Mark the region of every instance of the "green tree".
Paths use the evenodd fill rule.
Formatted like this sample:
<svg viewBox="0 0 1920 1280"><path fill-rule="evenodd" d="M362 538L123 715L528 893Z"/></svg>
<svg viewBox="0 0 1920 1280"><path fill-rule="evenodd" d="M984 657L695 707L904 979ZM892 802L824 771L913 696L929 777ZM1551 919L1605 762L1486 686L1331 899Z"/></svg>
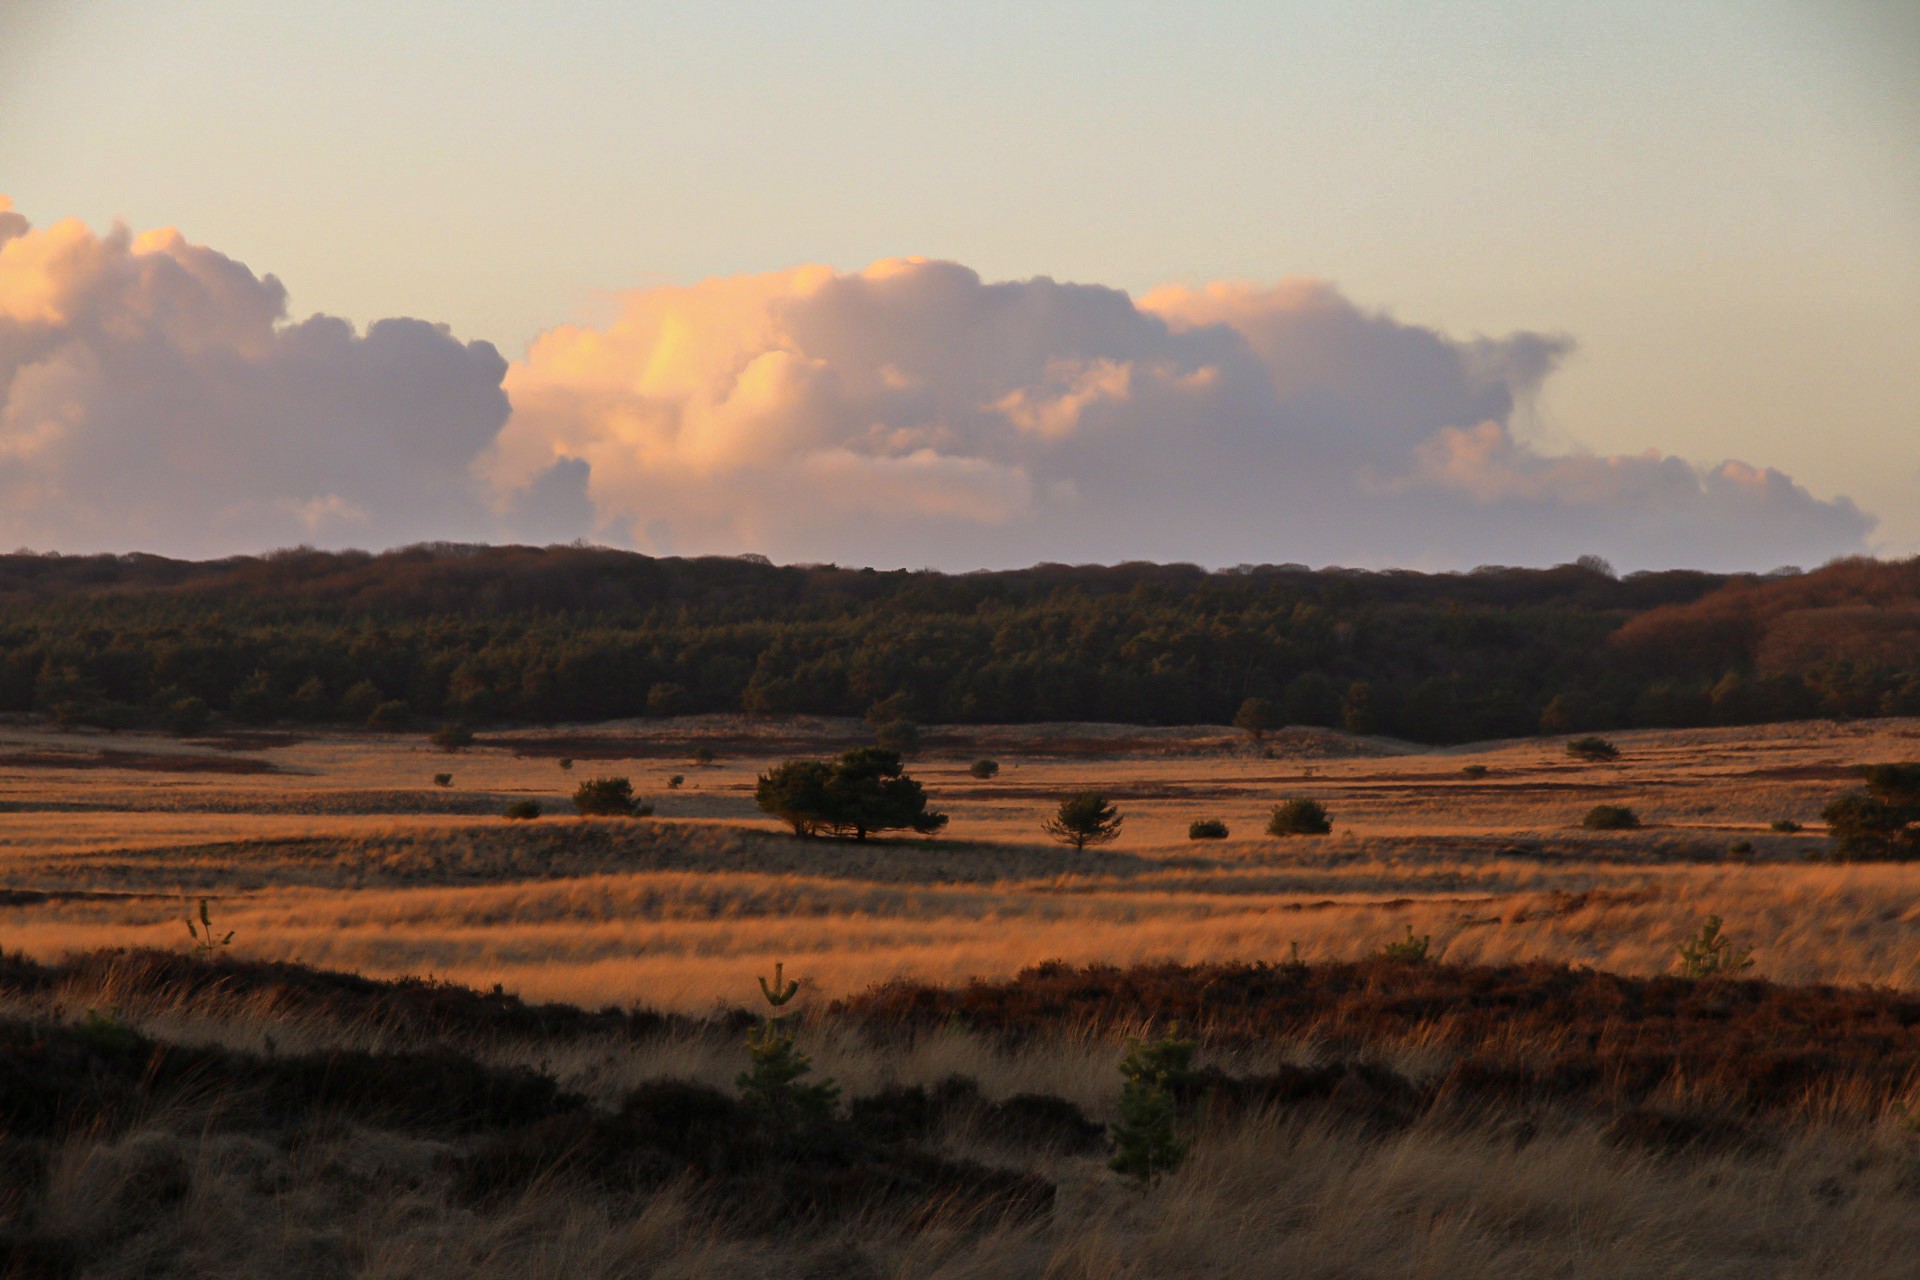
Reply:
<svg viewBox="0 0 1920 1280"><path fill-rule="evenodd" d="M831 765L823 761L794 760L785 762L758 776L755 793L756 804L764 812L788 824L796 836L809 839L831 826L831 801L827 789L832 773Z"/></svg>
<svg viewBox="0 0 1920 1280"><path fill-rule="evenodd" d="M804 837L830 832L863 840L873 832L904 829L930 835L946 826L948 816L928 810L924 787L905 773L898 753L879 747L859 747L832 761L788 761L759 776L754 797L761 810L789 824L797 835Z"/></svg>
<svg viewBox="0 0 1920 1280"><path fill-rule="evenodd" d="M1180 1165L1188 1147L1177 1132L1178 1096L1191 1089L1195 1078L1191 1065L1198 1043L1179 1037L1177 1023L1159 1041L1128 1040L1128 1051L1118 1067L1123 1078L1118 1122L1112 1130L1115 1151L1109 1167L1144 1187Z"/></svg>
<svg viewBox="0 0 1920 1280"><path fill-rule="evenodd" d="M1843 794L1823 808L1821 817L1827 822L1834 855L1841 860L1911 859L1920 854L1920 802L1920 763L1865 765L1859 770L1866 783L1865 791Z"/></svg>
<svg viewBox="0 0 1920 1280"><path fill-rule="evenodd" d="M831 1079L801 1083L812 1069L809 1057L798 1049L795 1037L788 1025L792 1016L778 1012L797 995L800 983L784 979L784 965L776 963L773 984L760 977L760 990L770 1010L747 1039L751 1066L735 1079L746 1111L768 1129L785 1137L832 1119L840 1089Z"/></svg>
<svg viewBox="0 0 1920 1280"><path fill-rule="evenodd" d="M1097 790L1085 790L1066 797L1061 801L1055 816L1043 823L1043 830L1054 839L1079 851L1090 845L1106 844L1118 838L1125 819L1114 806L1107 802L1103 793Z"/></svg>
<svg viewBox="0 0 1920 1280"><path fill-rule="evenodd" d="M928 811L924 787L905 774L898 753L879 746L857 748L846 753L832 764L826 786L831 827L862 841L870 832L908 828L920 834L932 834L947 825L947 815Z"/></svg>
<svg viewBox="0 0 1920 1280"><path fill-rule="evenodd" d="M1371 734L1377 731L1379 724L1374 705L1374 688L1368 681L1355 681L1349 688L1341 704L1341 716L1342 726L1347 732L1357 734Z"/></svg>
<svg viewBox="0 0 1920 1280"><path fill-rule="evenodd" d="M1249 697L1243 700L1233 720L1233 726L1248 733L1255 742L1261 742L1268 731L1279 726L1278 713L1273 703L1264 697Z"/></svg>

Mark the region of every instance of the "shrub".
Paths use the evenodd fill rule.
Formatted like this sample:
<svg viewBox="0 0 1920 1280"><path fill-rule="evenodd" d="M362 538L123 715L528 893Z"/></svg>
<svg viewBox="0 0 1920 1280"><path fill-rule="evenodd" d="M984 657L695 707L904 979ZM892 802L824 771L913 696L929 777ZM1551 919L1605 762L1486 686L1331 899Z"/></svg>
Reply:
<svg viewBox="0 0 1920 1280"><path fill-rule="evenodd" d="M379 731L397 731L405 728L411 719L411 712L408 703L402 700L388 700L379 703L369 714L366 721L367 727Z"/></svg>
<svg viewBox="0 0 1920 1280"><path fill-rule="evenodd" d="M1490 768L1484 764L1475 763L1464 766L1461 771L1468 778L1477 779L1487 777Z"/></svg>
<svg viewBox="0 0 1920 1280"><path fill-rule="evenodd" d="M995 778L1001 770L997 761L989 758L983 758L974 761L969 767L969 773L974 779L986 780Z"/></svg>
<svg viewBox="0 0 1920 1280"><path fill-rule="evenodd" d="M876 745L903 757L910 756L916 752L921 741L918 726L907 720L895 720L880 726L875 733Z"/></svg>
<svg viewBox="0 0 1920 1280"><path fill-rule="evenodd" d="M1388 942L1372 954L1370 958L1405 964L1421 964L1428 958L1431 935L1415 935L1410 924L1405 926L1405 938Z"/></svg>
<svg viewBox="0 0 1920 1280"><path fill-rule="evenodd" d="M1754 855L1754 847L1751 841L1746 839L1740 839L1730 843L1726 851L1726 857L1729 861L1740 862L1751 862Z"/></svg>
<svg viewBox="0 0 1920 1280"><path fill-rule="evenodd" d="M786 1028L791 1016L769 1011L747 1039L751 1067L736 1078L744 1108L767 1128L783 1134L818 1125L832 1118L840 1089L831 1079L808 1084L799 1081L812 1070L809 1057L797 1049L794 1035ZM760 977L759 987L770 1010L780 1010L798 994L799 982L784 980L784 964L776 963L773 984Z"/></svg>
<svg viewBox="0 0 1920 1280"><path fill-rule="evenodd" d="M1641 823L1636 813L1630 807L1604 804L1593 807L1582 819L1581 827L1592 830L1627 830L1640 828Z"/></svg>
<svg viewBox="0 0 1920 1280"><path fill-rule="evenodd" d="M571 771L575 763L573 758L569 757L560 757L557 762L560 768L564 771Z"/></svg>
<svg viewBox="0 0 1920 1280"><path fill-rule="evenodd" d="M1722 921L1717 915L1709 915L1703 924L1700 933L1678 947L1678 962L1682 976L1697 979L1731 976L1753 966L1750 949L1737 947L1721 933Z"/></svg>
<svg viewBox="0 0 1920 1280"><path fill-rule="evenodd" d="M1866 781L1866 791L1843 794L1823 808L1821 816L1827 822L1835 856L1842 860L1869 859L1908 859L1920 855L1920 804L1920 763L1864 765L1859 771Z"/></svg>
<svg viewBox="0 0 1920 1280"><path fill-rule="evenodd" d="M1274 807L1265 833L1277 837L1325 834L1331 832L1331 816L1320 802L1310 798L1296 797Z"/></svg>
<svg viewBox="0 0 1920 1280"><path fill-rule="evenodd" d="M1085 790L1063 798L1054 817L1043 822L1043 831L1055 840L1081 851L1088 846L1108 843L1118 837L1125 819L1113 805L1107 803L1102 792L1095 790Z"/></svg>
<svg viewBox="0 0 1920 1280"><path fill-rule="evenodd" d="M1188 1149L1176 1132L1176 1096L1194 1082L1191 1062L1198 1044L1179 1037L1177 1023L1164 1038L1150 1042L1130 1038L1127 1053L1118 1067L1123 1079L1118 1122L1112 1130L1115 1151L1109 1167L1144 1187L1178 1166Z"/></svg>
<svg viewBox="0 0 1920 1280"><path fill-rule="evenodd" d="M450 773L443 772L433 775L433 781L436 786L443 788L451 787L453 780L453 775Z"/></svg>
<svg viewBox="0 0 1920 1280"><path fill-rule="evenodd" d="M1228 837L1229 829L1225 823L1216 819L1204 819L1191 822L1187 833L1190 840L1213 839L1223 839Z"/></svg>
<svg viewBox="0 0 1920 1280"><path fill-rule="evenodd" d="M1272 702L1262 697L1249 697L1242 702L1233 720L1233 726L1248 733L1255 742L1260 742L1266 733L1278 725L1278 711Z"/></svg>
<svg viewBox="0 0 1920 1280"><path fill-rule="evenodd" d="M1787 834L1794 834L1803 830L1802 824L1789 818L1777 818L1770 823L1770 830L1776 833Z"/></svg>
<svg viewBox="0 0 1920 1280"><path fill-rule="evenodd" d="M450 752L462 751L474 743L475 735L467 725L460 723L453 723L442 726L432 734L430 740L433 745L443 751Z"/></svg>
<svg viewBox="0 0 1920 1280"><path fill-rule="evenodd" d="M1595 736L1587 736L1570 741L1566 748L1567 754L1579 759L1592 762L1616 760L1620 754L1618 748L1608 740Z"/></svg>
<svg viewBox="0 0 1920 1280"><path fill-rule="evenodd" d="M530 799L522 799L509 804L502 814L507 820L522 821L536 819L542 815L542 807L537 801Z"/></svg>
<svg viewBox="0 0 1920 1280"><path fill-rule="evenodd" d="M703 746L693 750L690 756L691 763L697 766L704 767L712 765L716 759L716 755L710 748Z"/></svg>
<svg viewBox="0 0 1920 1280"><path fill-rule="evenodd" d="M685 779L683 774L673 774L667 780L667 786L669 790L675 790L679 789L683 786Z"/></svg>
<svg viewBox="0 0 1920 1280"><path fill-rule="evenodd" d="M640 817L649 816L653 811L652 806L636 799L629 779L624 777L605 777L582 781L576 788L572 798L577 812L582 816L609 816Z"/></svg>
<svg viewBox="0 0 1920 1280"><path fill-rule="evenodd" d="M947 825L946 815L928 810L924 787L904 773L898 754L877 746L852 749L834 761L787 761L759 776L754 796L759 809L790 825L797 836L809 837L826 832L864 840L871 832L906 828L922 834L932 834Z"/></svg>

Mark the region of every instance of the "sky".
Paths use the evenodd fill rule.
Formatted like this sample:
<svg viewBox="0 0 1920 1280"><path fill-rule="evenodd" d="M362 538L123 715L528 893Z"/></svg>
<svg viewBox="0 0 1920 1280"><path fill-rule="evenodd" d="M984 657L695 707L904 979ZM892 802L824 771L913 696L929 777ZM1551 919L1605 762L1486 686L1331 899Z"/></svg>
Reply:
<svg viewBox="0 0 1920 1280"><path fill-rule="evenodd" d="M294 544L381 546L416 540L591 540L647 550L950 568L1129 558L1463 567L1604 555L1623 567L1757 568L1920 547L1920 7L1902 0L1494 3L566 5L0 1L0 537L39 549L208 555Z"/></svg>

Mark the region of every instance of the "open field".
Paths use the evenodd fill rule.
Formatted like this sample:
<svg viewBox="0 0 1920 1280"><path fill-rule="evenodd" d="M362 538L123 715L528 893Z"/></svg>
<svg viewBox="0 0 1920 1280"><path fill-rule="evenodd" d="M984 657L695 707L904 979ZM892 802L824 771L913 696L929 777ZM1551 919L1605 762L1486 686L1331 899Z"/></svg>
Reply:
<svg viewBox="0 0 1920 1280"><path fill-rule="evenodd" d="M1899 720L1617 734L1618 762L1571 761L1558 738L1437 751L1313 730L1279 732L1258 749L1233 732L1065 726L933 731L912 769L952 821L940 840L795 841L753 808L755 774L787 754L827 754L859 739L855 722L702 719L504 733L452 755L414 736L245 734L205 740L0 728L0 933L9 948L42 957L107 945L181 945L185 902L206 895L240 957L295 960L387 976L426 973L539 998L697 1010L741 997L746 974L782 958L826 996L902 976L945 982L1007 976L1039 961L1180 961L1360 957L1412 926L1448 961L1491 964L1541 958L1642 975L1666 971L1677 943L1711 912L1754 951L1758 976L1920 988L1920 867L1825 864L1818 812L1862 762L1920 756L1920 722ZM1119 842L1079 854L1044 841L1038 825L1063 792L1100 786L1128 816ZM640 821L573 818L566 796L581 777L629 775L660 816ZM1332 836L1281 840L1259 834L1272 803L1297 794L1319 798L1335 817ZM1584 832L1577 820L1599 802L1631 805L1647 825L1637 832ZM1189 842L1184 828L1199 816L1226 821L1230 840ZM502 822L500 809L531 796L550 814L532 823ZM980 782L965 769L981 753L1001 760L1000 776ZM1750 863L1725 857L1734 840L1753 844ZM1779 817L1807 824L1799 835L1768 830ZM719 757L710 767L688 763L702 744Z"/></svg>
<svg viewBox="0 0 1920 1280"><path fill-rule="evenodd" d="M1919 1244L1920 866L1828 863L1817 814L1863 763L1920 756L1920 721L1617 734L1618 761L1581 765L1554 738L1438 751L1311 730L1269 737L1087 725L933 732L911 769L953 821L940 839L796 840L753 808L754 776L781 757L835 752L860 738L852 722L713 719L501 734L454 755L404 736L249 734L193 740L0 727L0 1276L1017 1277L1908 1276ZM778 960L804 980L796 1027L816 1073L842 1090L835 1118L805 1130L767 1126L738 1100L755 978ZM1144 1194L1106 1167L1128 1039L1179 1026L1198 1041L1193 1073L1175 1083L1188 1159ZM1100 786L1128 816L1118 843L1078 853L1044 841L1037 828L1061 794ZM1674 949L1711 912L1755 955L1754 982L1671 978ZM652 819L580 819L565 811L573 784L622 775L660 807ZM1273 803L1318 798L1334 815L1329 837L1258 835ZM191 955L182 915L202 895L233 947L213 960ZM1644 829L1588 833L1577 820L1595 803L1631 805ZM1410 929L1433 940L1425 964L1366 958ZM1185 826L1203 816L1229 823L1231 839L1189 842ZM547 816L507 823L499 810L531 796ZM984 782L965 769L980 754L1003 766Z"/></svg>

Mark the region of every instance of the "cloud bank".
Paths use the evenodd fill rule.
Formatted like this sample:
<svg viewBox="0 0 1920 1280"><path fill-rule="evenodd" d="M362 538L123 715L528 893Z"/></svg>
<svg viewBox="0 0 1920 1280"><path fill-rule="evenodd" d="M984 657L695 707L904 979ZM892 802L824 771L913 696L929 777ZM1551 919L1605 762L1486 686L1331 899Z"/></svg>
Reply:
<svg viewBox="0 0 1920 1280"><path fill-rule="evenodd" d="M1553 562L1595 552L1622 564L1762 568L1860 550L1873 522L1845 499L1819 500L1779 472L1734 461L1706 469L1656 452L1626 458L1543 452L1524 439L1522 410L1572 348L1567 338L1529 333L1462 340L1360 308L1322 281L1170 288L1142 296L1044 279L989 284L957 263L894 259L851 274L815 267L627 293L609 325L549 330L518 364L423 320L381 319L362 332L326 315L290 323L280 282L171 232L95 234L72 220L35 231L0 198L0 542L66 550L135 549L202 555L293 544L384 546L425 539L563 541L582 535L665 554L761 552L777 559L959 568L1065 560L1285 561L1434 567Z"/></svg>
<svg viewBox="0 0 1920 1280"><path fill-rule="evenodd" d="M1322 281L1161 289L1136 301L1118 290L1037 280L990 284L956 263L896 259L851 275L815 268L629 293L611 325L551 330L506 377L515 412L485 468L496 487L509 491L564 459L585 463L600 533L663 552L762 551L780 558L955 567L1136 558L1444 566L1563 561L1591 551L1631 566L1767 567L1859 550L1873 522L1845 499L1822 502L1778 472L1731 461L1708 469L1656 453L1627 457L1540 453L1516 433L1516 414L1572 348L1565 337L1527 333L1463 341L1359 308Z"/></svg>
<svg viewBox="0 0 1920 1280"><path fill-rule="evenodd" d="M73 219L36 231L0 197L0 543L70 551L135 550L209 556L295 544L385 545L423 539L486 537L500 522L472 467L506 424L510 407L500 385L508 366L490 344L458 342L444 327L413 319L380 319L360 335L343 320L320 315L288 324L282 284L168 229L135 236L122 226L100 236Z"/></svg>

